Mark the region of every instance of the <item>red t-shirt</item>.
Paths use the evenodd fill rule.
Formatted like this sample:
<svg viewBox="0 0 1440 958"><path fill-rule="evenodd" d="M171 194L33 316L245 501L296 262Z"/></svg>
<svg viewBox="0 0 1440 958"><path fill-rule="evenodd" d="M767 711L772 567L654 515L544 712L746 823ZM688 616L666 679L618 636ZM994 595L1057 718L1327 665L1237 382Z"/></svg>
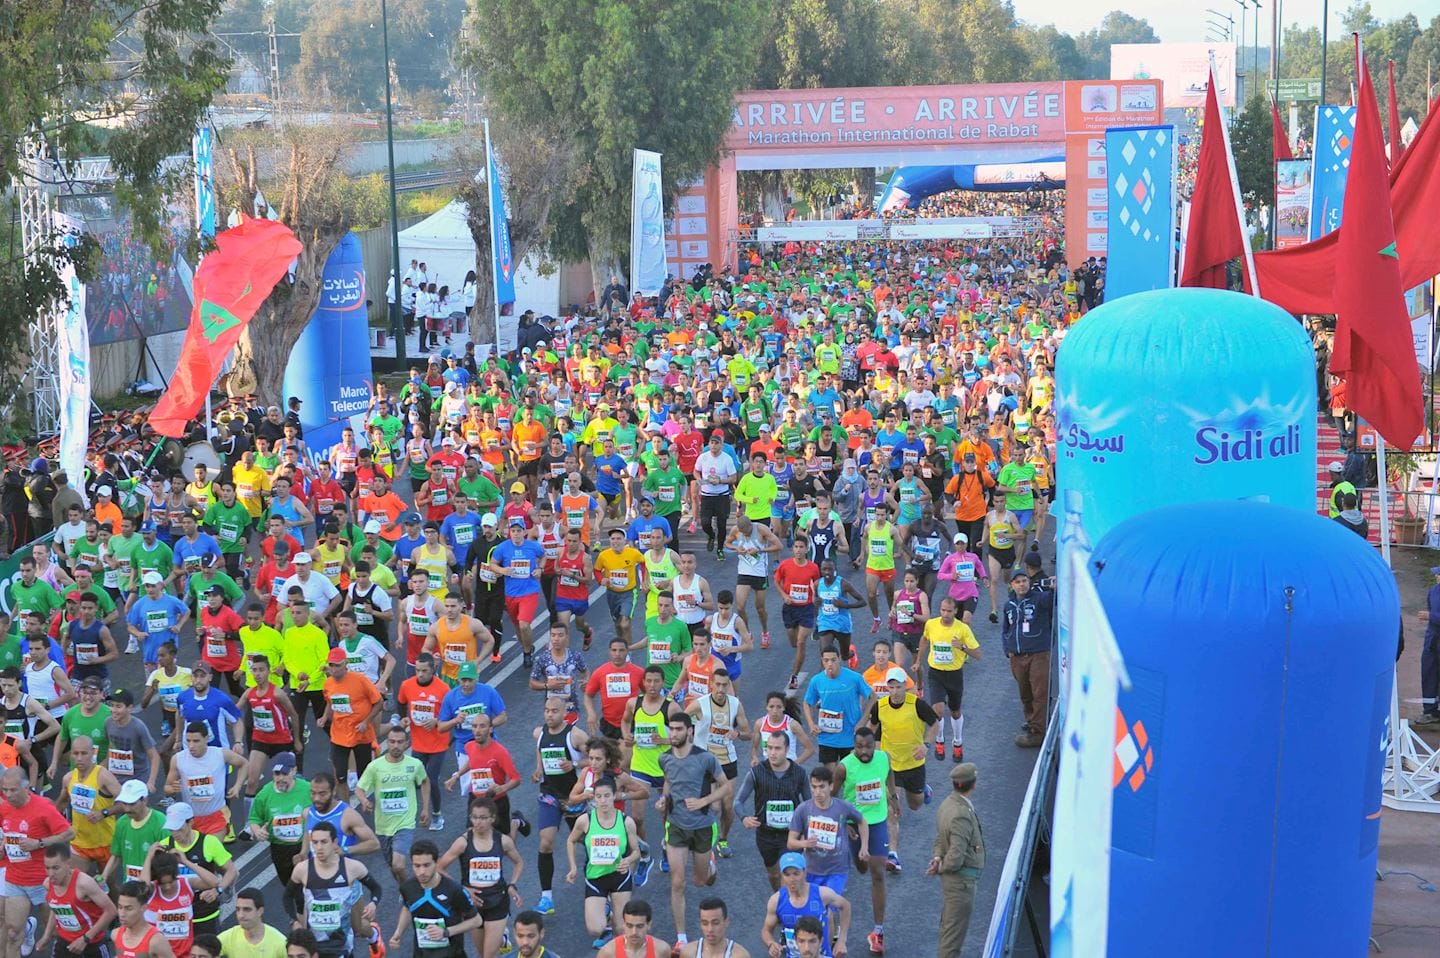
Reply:
<svg viewBox="0 0 1440 958"><path fill-rule="evenodd" d="M465 778L470 788L470 794L487 795L497 786L520 777L509 751L492 738L489 744L482 748L473 741L466 742L465 751L468 762L468 767Z"/></svg>
<svg viewBox="0 0 1440 958"><path fill-rule="evenodd" d="M273 561L266 561L261 567L256 577L256 590L267 596L263 620L269 625L274 625L277 617L279 596L278 591L285 581L295 573L293 562L284 567L277 567Z"/></svg>
<svg viewBox="0 0 1440 958"><path fill-rule="evenodd" d="M810 605L815 601L815 586L820 577L819 564L806 560L803 567L792 557L780 563L775 574L775 579L785 605Z"/></svg>
<svg viewBox="0 0 1440 958"><path fill-rule="evenodd" d="M641 693L644 670L637 665L628 662L618 667L608 662L603 666L593 671L584 690L587 696L599 695L602 718L609 724L617 728L621 726L625 709L628 702Z"/></svg>
<svg viewBox="0 0 1440 958"><path fill-rule="evenodd" d="M200 612L202 659L216 670L230 672L240 668L242 662L240 645L235 636L245 622L231 607L222 605L218 612L211 612L207 602Z"/></svg>
<svg viewBox="0 0 1440 958"><path fill-rule="evenodd" d="M432 719L437 721L441 703L450 686L438 678L433 678L428 685L421 685L417 678L412 676L400 685L397 695L397 703L406 708L405 714L410 720L410 732L414 752L422 754L436 754L445 752L450 746L451 734L422 726L420 719Z"/></svg>
<svg viewBox="0 0 1440 958"><path fill-rule="evenodd" d="M261 551L266 560L273 559L274 549L277 539L272 536L267 536L262 540ZM299 552L304 550L303 542L286 532L284 540L290 549L290 554L292 558Z"/></svg>
<svg viewBox="0 0 1440 958"><path fill-rule="evenodd" d="M323 520L331 514L335 505L345 503L347 499L343 488L332 478L329 482L314 481L310 489L310 506L323 529Z"/></svg>
<svg viewBox="0 0 1440 958"><path fill-rule="evenodd" d="M678 433L673 440L678 460L677 465L680 471L687 474L693 473L698 456L703 452L705 444L704 435L698 430L693 430L688 433Z"/></svg>
<svg viewBox="0 0 1440 958"><path fill-rule="evenodd" d="M31 794L23 806L17 808L7 800L0 798L0 831L3 831L6 855L5 879L9 884L26 887L40 886L46 878L44 849L22 850L18 843L23 839L42 839L64 832L72 826L60 813L53 802L41 796Z"/></svg>

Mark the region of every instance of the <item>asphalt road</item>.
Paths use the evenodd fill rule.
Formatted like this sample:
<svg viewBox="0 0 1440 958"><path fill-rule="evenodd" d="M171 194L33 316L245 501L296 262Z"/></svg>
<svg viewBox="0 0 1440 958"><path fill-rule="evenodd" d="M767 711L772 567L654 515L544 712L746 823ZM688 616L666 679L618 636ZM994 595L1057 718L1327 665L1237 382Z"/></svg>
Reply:
<svg viewBox="0 0 1440 958"><path fill-rule="evenodd" d="M998 877L1037 750L1020 750L1013 742L1022 720L1015 687L999 643L998 628L988 622L989 599L982 595L973 625L985 658L966 664L965 729L966 760L978 764L980 777L974 799L983 824L987 855L964 956L980 955L995 896ZM949 788L950 757L938 762L931 753L926 773L936 795L935 804L902 813L902 873L889 875L885 949L893 956L933 955L939 910L939 882L922 874L934 834L934 813ZM527 778L533 764L530 731L540 723L543 694L529 690L518 645L507 621L502 662L483 666L480 679L496 687L506 701L509 719L498 738L512 751L525 782L512 796L512 806L535 820L536 790ZM730 838L734 857L721 863L719 881L713 890L732 907L731 934L758 956L764 954L759 935L770 888L751 834L740 826L738 820ZM750 719L762 715L765 693L785 685L793 654L780 627L779 596L766 592L774 642L770 650L758 650L758 623L749 623L757 636L757 650L747 654L739 693ZM557 840L555 915L548 917L547 944L562 956L593 955L583 923L583 884L566 886L563 836ZM242 875L237 887L258 887L265 892L269 922L285 929L281 892L263 845L240 842L232 846ZM869 877L852 874L846 893L854 908L848 948L853 956L868 953L865 940L873 925ZM656 915L653 933L667 941L675 940L669 900L669 877L656 866L646 886L636 894L650 902ZM378 913L385 935L394 930L399 904L386 864L378 852L362 859L386 886L387 894ZM444 847L464 829L466 817L461 796L447 791L442 802L447 825L442 833L419 832ZM614 633L601 601L589 618L597 633L585 660L592 668L605 662L606 640ZM518 840L527 865L519 887L528 908L540 895L535 863L537 836ZM724 564L701 552L697 568L715 590L734 587L734 560ZM870 665L870 616L864 609L853 612L861 667ZM139 682L140 656L124 656L115 671L116 685ZM691 885L687 893L690 936L698 935L697 903L705 895ZM703 535L682 535L682 546L703 547ZM818 643L813 642L807 661L810 670L818 669ZM548 619L543 610L534 630L542 643ZM863 573L841 570L863 592ZM144 719L158 722L158 704Z"/></svg>

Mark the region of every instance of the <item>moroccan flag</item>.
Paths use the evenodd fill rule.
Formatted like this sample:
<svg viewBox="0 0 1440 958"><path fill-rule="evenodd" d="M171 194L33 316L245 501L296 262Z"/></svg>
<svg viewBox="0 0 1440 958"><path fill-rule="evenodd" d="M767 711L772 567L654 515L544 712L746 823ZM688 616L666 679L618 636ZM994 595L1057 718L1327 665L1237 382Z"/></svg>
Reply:
<svg viewBox="0 0 1440 958"><path fill-rule="evenodd" d="M1356 127L1338 242L1334 289L1337 323L1329 370L1345 380L1347 406L1367 420L1391 446L1408 451L1423 430L1423 405L1419 372L1404 298L1377 100L1363 55L1359 58Z"/></svg>
<svg viewBox="0 0 1440 958"><path fill-rule="evenodd" d="M1397 98L1395 80L1395 62L1391 59L1388 63L1388 112L1389 166L1393 169L1400 160L1404 149L1401 141L1399 112Z"/></svg>
<svg viewBox="0 0 1440 958"><path fill-rule="evenodd" d="M1294 159L1281 115L1276 104L1272 98L1271 104L1272 112L1272 133L1274 161L1282 161Z"/></svg>
<svg viewBox="0 0 1440 958"><path fill-rule="evenodd" d="M206 255L194 275L193 286L195 304L177 368L167 390L148 419L160 435L181 438L187 424L200 411L224 361L246 325L304 247L289 228L276 220L244 218L240 225L216 235L217 250Z"/></svg>
<svg viewBox="0 0 1440 958"><path fill-rule="evenodd" d="M1191 201L1189 225L1180 286L1227 289L1225 272L1228 261L1242 256L1246 264L1247 288L1255 290L1253 259L1247 239L1242 229L1243 217L1239 188L1227 131L1220 110L1216 94L1217 85L1212 64L1195 183Z"/></svg>

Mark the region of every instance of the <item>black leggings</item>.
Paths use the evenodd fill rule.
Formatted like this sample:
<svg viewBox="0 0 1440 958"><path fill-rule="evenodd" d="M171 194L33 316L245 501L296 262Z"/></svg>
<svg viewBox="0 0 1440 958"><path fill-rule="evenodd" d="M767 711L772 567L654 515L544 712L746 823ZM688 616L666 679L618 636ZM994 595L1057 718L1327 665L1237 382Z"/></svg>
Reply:
<svg viewBox="0 0 1440 958"><path fill-rule="evenodd" d="M727 533L728 518L731 511L731 497L727 494L721 495L702 495L700 509L701 525L707 536L714 536L717 548L723 548Z"/></svg>

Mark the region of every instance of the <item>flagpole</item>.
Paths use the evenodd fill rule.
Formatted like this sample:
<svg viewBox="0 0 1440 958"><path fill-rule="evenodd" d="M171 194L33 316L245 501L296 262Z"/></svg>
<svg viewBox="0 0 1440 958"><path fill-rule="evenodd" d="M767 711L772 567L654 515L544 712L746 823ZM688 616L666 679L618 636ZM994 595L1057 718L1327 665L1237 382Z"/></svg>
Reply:
<svg viewBox="0 0 1440 958"><path fill-rule="evenodd" d="M496 358L501 352L499 282L497 267L500 258L494 248L496 234L494 198L496 194L496 184L490 182L490 177L498 177L498 165L493 160L493 156L488 116L483 121L486 158L487 184L488 220L490 224L491 260L490 264L495 340L493 347Z"/></svg>

